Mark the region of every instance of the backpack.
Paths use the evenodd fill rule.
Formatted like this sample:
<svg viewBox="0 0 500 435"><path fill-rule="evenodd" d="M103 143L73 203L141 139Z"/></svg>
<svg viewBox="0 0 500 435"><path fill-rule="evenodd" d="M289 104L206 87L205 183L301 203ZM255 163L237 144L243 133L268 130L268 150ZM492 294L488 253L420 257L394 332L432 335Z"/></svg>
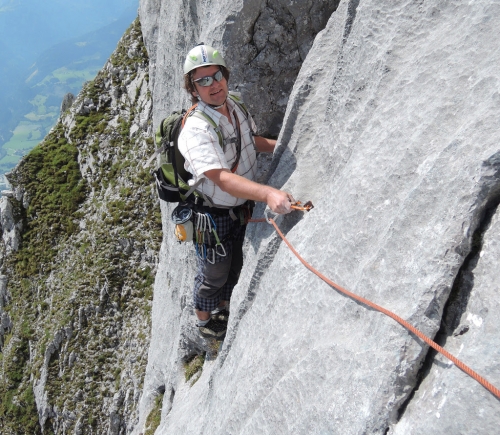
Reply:
<svg viewBox="0 0 500 435"><path fill-rule="evenodd" d="M184 168L185 159L178 149L178 138L186 120L190 116L195 116L208 122L214 129L218 137L220 147L224 148L224 142L222 134L216 123L205 113L197 108L197 103L187 111L183 109L172 112L168 117L162 120L155 134L155 142L158 147L145 166L149 166L154 158L158 157L158 165L153 174L156 184L159 198L164 201L174 203L179 202L194 201L196 197L202 197L207 203L211 204L210 200L195 189L204 179L198 181L195 185L189 186L188 182L193 175ZM228 97L233 100L248 118L248 111L238 95L229 92ZM238 164L241 148L240 144L236 161L230 171L234 172Z"/></svg>

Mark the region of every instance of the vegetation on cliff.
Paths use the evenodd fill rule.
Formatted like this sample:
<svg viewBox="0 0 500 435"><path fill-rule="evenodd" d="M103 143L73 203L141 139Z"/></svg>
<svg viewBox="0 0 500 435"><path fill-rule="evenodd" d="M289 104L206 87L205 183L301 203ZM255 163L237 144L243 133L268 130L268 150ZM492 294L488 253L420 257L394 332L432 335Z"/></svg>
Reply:
<svg viewBox="0 0 500 435"><path fill-rule="evenodd" d="M12 200L18 218L24 225L21 248L4 261L2 272L8 279L10 302L6 307L14 326L6 336L0 359L2 370L0 381L0 431L4 434L40 433L42 424L44 433L122 433L132 422L142 385L148 346L153 281L162 234L158 202L150 174L142 166L153 151L149 119L151 102L148 86L148 57L143 44L140 24L137 19L123 37L111 59L92 82L87 83L70 110L64 114L48 136L26 156L10 176L11 183L25 192L21 201Z"/></svg>

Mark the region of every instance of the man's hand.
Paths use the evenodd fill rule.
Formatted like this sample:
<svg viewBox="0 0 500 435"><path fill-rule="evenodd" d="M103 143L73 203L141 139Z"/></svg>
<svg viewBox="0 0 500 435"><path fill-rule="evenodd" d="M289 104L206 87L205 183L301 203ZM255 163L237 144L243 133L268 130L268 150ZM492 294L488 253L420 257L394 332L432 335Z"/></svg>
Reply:
<svg viewBox="0 0 500 435"><path fill-rule="evenodd" d="M268 206L274 213L281 214L286 214L292 211L291 204L295 201L291 194L277 189L272 189L268 194L266 198L266 202Z"/></svg>
<svg viewBox="0 0 500 435"><path fill-rule="evenodd" d="M254 136L255 145L257 149L257 151L262 152L271 153L275 150L276 140L262 137L263 136Z"/></svg>

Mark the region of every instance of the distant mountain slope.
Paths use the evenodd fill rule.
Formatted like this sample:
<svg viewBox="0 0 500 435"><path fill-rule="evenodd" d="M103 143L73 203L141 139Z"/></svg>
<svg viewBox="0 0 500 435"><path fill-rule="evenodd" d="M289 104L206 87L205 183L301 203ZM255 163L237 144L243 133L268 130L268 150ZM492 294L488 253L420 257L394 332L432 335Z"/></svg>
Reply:
<svg viewBox="0 0 500 435"><path fill-rule="evenodd" d="M38 70L38 77L43 77L49 74L56 69L66 66L87 65L94 65L101 61L100 68L105 63L109 56L116 47L117 42L123 34L125 30L136 16L136 11L131 11L118 20L94 31L66 40L51 47L44 51L37 59L34 65L31 66L29 70L31 74L35 69Z"/></svg>
<svg viewBox="0 0 500 435"><path fill-rule="evenodd" d="M11 49L12 48L0 38L0 144L4 143L10 135L9 130L13 129L17 123L15 120L15 107L20 108L20 105L16 105L17 98L16 97L23 86L23 80L19 73L22 69L22 61L19 55Z"/></svg>
<svg viewBox="0 0 500 435"><path fill-rule="evenodd" d="M124 15L135 15L138 5L138 0L108 0L104 2L97 0L88 0L84 2L75 0L46 0L42 2L38 0L0 0L0 40L9 42L12 51L18 53L25 63L24 67L28 67L43 51L71 37L85 34L103 27L116 20L122 19Z"/></svg>
<svg viewBox="0 0 500 435"><path fill-rule="evenodd" d="M0 60L5 59L5 65L12 65L0 81L0 161L0 174L7 172L15 166L21 156L31 149L46 135L57 119L61 102L64 95L69 92L77 94L84 82L93 79L97 72L103 65L116 46L117 41L136 16L136 7L129 7L117 20L101 28L59 43L47 49L26 69L20 74L18 69L24 62L18 57L13 57L11 47L5 46L0 48Z"/></svg>

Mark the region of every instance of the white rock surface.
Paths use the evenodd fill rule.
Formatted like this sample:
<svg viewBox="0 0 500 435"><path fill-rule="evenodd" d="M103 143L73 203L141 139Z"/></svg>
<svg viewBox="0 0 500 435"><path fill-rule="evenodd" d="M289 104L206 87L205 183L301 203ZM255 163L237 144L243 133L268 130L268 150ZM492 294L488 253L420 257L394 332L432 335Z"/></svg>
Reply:
<svg viewBox="0 0 500 435"><path fill-rule="evenodd" d="M4 195L0 200L0 231L2 238L2 245L1 250L3 256L3 253L7 254L13 251L17 251L20 244L20 233L22 225L22 222L15 223L14 210L10 197Z"/></svg>
<svg viewBox="0 0 500 435"><path fill-rule="evenodd" d="M493 434L497 432L500 422L499 411L499 401L476 381L462 373L448 360L439 355L433 362L429 373L410 402L402 419L392 429L391 434L405 435L426 433L443 434L457 433L470 434L478 433ZM465 271L472 279L461 282L460 289L466 297L466 306L455 333L446 342L446 349L475 370L498 388L500 384L500 353L498 343L498 337L500 329L500 319L497 314L500 309L499 294L500 271L498 264L500 256L500 216L497 212L485 234L482 248Z"/></svg>
<svg viewBox="0 0 500 435"><path fill-rule="evenodd" d="M439 330L443 311L457 276L472 248L473 235L480 237L486 213L499 205L500 148L498 138L500 55L497 46L500 30L500 6L489 2L343 1L307 55L288 102L269 182L315 204L314 210L307 214L295 213L278 219L278 224L303 257L338 284L400 315L432 338ZM171 208L163 208L165 236L155 288L152 337L139 425L133 433L140 433L158 390L165 388L161 425L155 434L318 434L489 433L498 426L500 402L466 375L440 358L412 397L428 348L394 321L338 293L305 269L267 224L250 224L245 252L246 263L232 301L228 335L216 360L206 363L200 379L191 387L183 381L181 362L186 355L203 349L204 343L196 339L190 305L193 259L185 246L174 245L169 216ZM486 313L495 312L494 285L500 253L494 246L497 216L487 232L477 275L461 324L468 323L470 331L445 343L449 349L499 387L498 323ZM204 10L211 26L198 23L191 40L166 40L164 13L153 18L154 1L143 0L140 11L148 48L155 52L157 61L153 92L154 103L163 101L168 81L172 104L181 103L179 75L165 65L178 65L188 42L208 36L206 43L236 44L223 30L220 9ZM155 106L155 123L165 114L166 103ZM246 2L239 18L259 3ZM169 20L181 16L173 3ZM476 392L474 399L464 400L471 389ZM188 16L180 25L190 29ZM254 214L262 215L262 205Z"/></svg>

